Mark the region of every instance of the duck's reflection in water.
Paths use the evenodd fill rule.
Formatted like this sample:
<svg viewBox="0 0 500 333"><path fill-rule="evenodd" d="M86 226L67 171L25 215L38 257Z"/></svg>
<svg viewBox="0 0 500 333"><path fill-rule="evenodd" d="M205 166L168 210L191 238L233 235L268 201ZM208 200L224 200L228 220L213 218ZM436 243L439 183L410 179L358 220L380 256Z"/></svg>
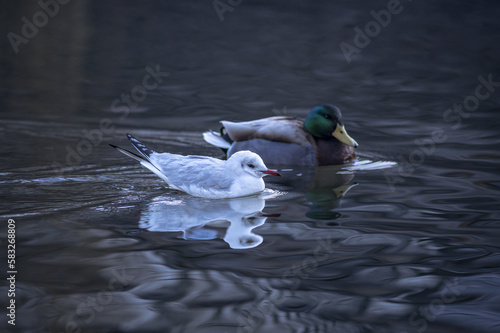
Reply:
<svg viewBox="0 0 500 333"><path fill-rule="evenodd" d="M139 224L140 228L153 232L183 232L183 239L200 240L207 240L221 238L233 249L247 249L255 247L261 244L263 240L262 236L253 233L253 229L264 224L268 218L276 215L265 215L262 211L265 206L265 197L262 195L241 198L213 200L186 196L179 196L175 197L161 196L154 199L148 205L147 209L142 212Z"/></svg>
<svg viewBox="0 0 500 333"><path fill-rule="evenodd" d="M335 209L339 208L341 200L348 191L358 183L351 183L355 175L351 173L339 173L340 168L337 166L330 166L328 167L321 167L316 169L315 176L309 183L309 188L304 192L307 199L311 204L309 211L306 214L307 217L320 220L337 218L339 214L334 211Z"/></svg>
<svg viewBox="0 0 500 333"><path fill-rule="evenodd" d="M291 208L294 216L305 216L311 219L322 220L331 220L336 219L341 215L338 211L342 199L349 190L358 184L352 182L355 175L351 172L344 172L341 166L325 166L314 168L302 168L279 170L283 175L282 179L273 179L273 183L283 185L282 189L289 193L281 199L289 199L294 196L302 198L306 200L298 200L299 204Z"/></svg>

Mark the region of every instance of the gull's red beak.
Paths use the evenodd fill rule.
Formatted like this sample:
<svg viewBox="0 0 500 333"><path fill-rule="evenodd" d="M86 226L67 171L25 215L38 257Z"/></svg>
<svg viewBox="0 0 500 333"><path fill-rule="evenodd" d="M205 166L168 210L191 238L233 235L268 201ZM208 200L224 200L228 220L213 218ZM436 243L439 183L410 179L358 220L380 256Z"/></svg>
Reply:
<svg viewBox="0 0 500 333"><path fill-rule="evenodd" d="M281 174L280 174L276 171L268 169L269 170L263 171L261 171L262 173L271 175L281 177Z"/></svg>
<svg viewBox="0 0 500 333"><path fill-rule="evenodd" d="M259 214L263 217L270 218L277 218L281 216L281 214L277 213L271 214L267 214L261 213L263 214Z"/></svg>

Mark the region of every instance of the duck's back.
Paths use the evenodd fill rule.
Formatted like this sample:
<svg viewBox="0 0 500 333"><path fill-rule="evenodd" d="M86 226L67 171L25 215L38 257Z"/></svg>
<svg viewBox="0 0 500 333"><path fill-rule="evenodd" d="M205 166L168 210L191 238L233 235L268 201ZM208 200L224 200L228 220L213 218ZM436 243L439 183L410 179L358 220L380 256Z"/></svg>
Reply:
<svg viewBox="0 0 500 333"><path fill-rule="evenodd" d="M292 143L300 145L305 145L312 144L312 138L304 129L304 120L293 117L281 116L277 116L246 122L239 122L221 121L229 137L235 142L245 141L255 139L262 139L275 142Z"/></svg>

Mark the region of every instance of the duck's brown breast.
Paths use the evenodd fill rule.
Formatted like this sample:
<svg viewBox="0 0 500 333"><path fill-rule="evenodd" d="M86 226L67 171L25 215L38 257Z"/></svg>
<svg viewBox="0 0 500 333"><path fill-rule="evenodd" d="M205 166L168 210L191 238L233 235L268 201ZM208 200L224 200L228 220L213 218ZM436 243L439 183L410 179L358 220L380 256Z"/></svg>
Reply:
<svg viewBox="0 0 500 333"><path fill-rule="evenodd" d="M355 158L354 148L346 145L334 138L330 139L315 138L315 142L317 151L317 165L329 165L342 164L350 161Z"/></svg>

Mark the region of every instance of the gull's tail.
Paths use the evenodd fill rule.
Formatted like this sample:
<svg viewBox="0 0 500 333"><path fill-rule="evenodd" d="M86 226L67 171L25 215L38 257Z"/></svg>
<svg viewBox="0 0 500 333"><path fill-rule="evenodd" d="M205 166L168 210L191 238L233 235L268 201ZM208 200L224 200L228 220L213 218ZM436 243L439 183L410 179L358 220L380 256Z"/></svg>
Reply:
<svg viewBox="0 0 500 333"><path fill-rule="evenodd" d="M138 155L130 151L112 144L109 144L109 145L117 150L122 153L140 162L147 161L144 157Z"/></svg>
<svg viewBox="0 0 500 333"><path fill-rule="evenodd" d="M131 143L136 149L140 154L140 155L125 149L112 144L109 145L116 149L120 152L140 162L142 166L143 166L151 171L168 183L172 188L177 189L177 187L172 184L168 178L155 163L151 160L151 156L157 152L149 148L130 134L126 134Z"/></svg>
<svg viewBox="0 0 500 333"><path fill-rule="evenodd" d="M130 134L127 133L126 135L134 147L141 155L139 155L135 153L125 149L112 144L108 144L112 147L116 149L122 153L142 163L143 162L145 161L151 163L149 164L153 164L150 159L151 155L156 152L150 149Z"/></svg>

